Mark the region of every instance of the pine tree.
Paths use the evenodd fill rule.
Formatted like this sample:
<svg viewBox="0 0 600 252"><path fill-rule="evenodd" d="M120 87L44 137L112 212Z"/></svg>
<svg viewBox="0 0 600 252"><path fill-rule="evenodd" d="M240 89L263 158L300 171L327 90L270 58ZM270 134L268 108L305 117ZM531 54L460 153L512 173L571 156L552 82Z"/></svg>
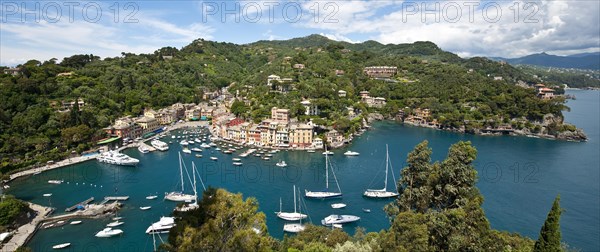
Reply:
<svg viewBox="0 0 600 252"><path fill-rule="evenodd" d="M534 247L534 251L544 252L561 251L561 242L560 221L560 217L562 210L559 203L560 199L560 195L558 195L554 201L551 209L544 224L541 229L539 238L535 243Z"/></svg>

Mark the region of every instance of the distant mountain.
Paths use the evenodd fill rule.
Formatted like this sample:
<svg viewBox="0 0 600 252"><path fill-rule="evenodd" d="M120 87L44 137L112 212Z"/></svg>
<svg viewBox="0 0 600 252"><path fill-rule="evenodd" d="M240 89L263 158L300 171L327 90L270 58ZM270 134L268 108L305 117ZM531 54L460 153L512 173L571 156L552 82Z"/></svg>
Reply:
<svg viewBox="0 0 600 252"><path fill-rule="evenodd" d="M567 56L563 56L551 55L544 52L543 53L528 55L523 57L510 59L506 58L496 57L488 57L491 59L498 61L502 60L508 62L509 64L516 65L522 64L525 65L533 65L550 67L569 68L592 69L600 69L600 52L590 53L584 53Z"/></svg>
<svg viewBox="0 0 600 252"><path fill-rule="evenodd" d="M569 57L578 57L593 56L600 57L600 52L593 52L591 53L583 53L571 55L567 56Z"/></svg>

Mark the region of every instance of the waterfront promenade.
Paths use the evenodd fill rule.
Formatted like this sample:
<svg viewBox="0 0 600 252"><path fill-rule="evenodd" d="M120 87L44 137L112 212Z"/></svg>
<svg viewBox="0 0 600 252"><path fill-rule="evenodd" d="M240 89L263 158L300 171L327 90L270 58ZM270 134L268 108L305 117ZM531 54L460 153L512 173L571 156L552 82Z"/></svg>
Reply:
<svg viewBox="0 0 600 252"><path fill-rule="evenodd" d="M29 203L29 207L37 213L35 217L28 223L18 228L13 234L10 240L1 248L0 252L11 252L24 245L31 237L35 232L39 223L45 219L47 215L51 213L52 209L51 208L31 203Z"/></svg>
<svg viewBox="0 0 600 252"><path fill-rule="evenodd" d="M38 174L42 172L59 168L83 162L95 159L98 154L92 154L90 155L73 157L40 167L33 168L29 169L19 172L11 174L9 181L11 181L19 177L31 175ZM168 126L166 132L183 128L190 127L207 126L209 122L203 121L192 121L190 122L184 122L178 123L174 125ZM118 151L134 147L140 146L136 143L137 144L131 144L120 147ZM106 147L102 147L103 151L107 151L109 149Z"/></svg>
<svg viewBox="0 0 600 252"><path fill-rule="evenodd" d="M36 174L46 171L55 169L70 165L79 163L94 159L96 158L98 154L93 154L91 155L73 157L40 167L30 169L12 174L10 176L10 181L20 177L25 176Z"/></svg>

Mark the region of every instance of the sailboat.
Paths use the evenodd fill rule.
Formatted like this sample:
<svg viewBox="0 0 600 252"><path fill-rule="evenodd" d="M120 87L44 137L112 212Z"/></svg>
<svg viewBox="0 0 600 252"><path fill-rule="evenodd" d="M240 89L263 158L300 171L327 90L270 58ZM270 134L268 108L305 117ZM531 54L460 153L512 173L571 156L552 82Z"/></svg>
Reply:
<svg viewBox="0 0 600 252"><path fill-rule="evenodd" d="M286 223L283 228L284 232L295 233L297 233L305 230L306 226L302 224L302 219L303 218L299 219L299 223ZM298 198L299 212L301 212L302 206L301 199L300 197ZM294 189L294 194L296 191L294 187ZM299 191L298 189L298 193L300 193Z"/></svg>
<svg viewBox="0 0 600 252"><path fill-rule="evenodd" d="M178 201L178 202L182 201L186 202L187 201L191 201L195 199L195 195L185 194L183 193L184 189L183 168L183 163L181 155L181 153L179 153L179 165L180 169L181 185L181 191L179 192L175 191L167 193L165 193L165 195L164 199L172 201Z"/></svg>
<svg viewBox="0 0 600 252"><path fill-rule="evenodd" d="M382 189L367 189L364 193L363 195L367 197L374 198L385 198L394 197L400 195L396 192L388 192L387 189L387 185L389 165L390 164L389 157L388 147L386 144L386 174L384 184L384 188Z"/></svg>
<svg viewBox="0 0 600 252"><path fill-rule="evenodd" d="M196 163L192 162L193 176L193 186L194 196L193 203L192 203L178 207L174 210L177 211L184 212L196 209L199 206L197 202L198 194L197 190L196 181L196 169L195 164ZM205 186L201 178L202 177L200 177L203 188L206 190Z"/></svg>
<svg viewBox="0 0 600 252"><path fill-rule="evenodd" d="M295 221L299 220L304 219L308 216L307 215L300 213L296 211L296 188L294 184L294 211L293 213L287 212L282 212L282 208L281 197L280 200L280 211L276 213L278 217L282 219L291 221Z"/></svg>
<svg viewBox="0 0 600 252"><path fill-rule="evenodd" d="M341 190L337 181L337 179L333 170L332 168L332 173L336 182L337 187L339 192L330 192L328 191L329 187L329 179L328 175L329 165L328 155L325 155L326 167L325 165L326 175L326 190L324 191L314 191L316 192L305 190L305 197L312 198L327 198L338 197L342 196ZM327 148L326 151L327 153Z"/></svg>

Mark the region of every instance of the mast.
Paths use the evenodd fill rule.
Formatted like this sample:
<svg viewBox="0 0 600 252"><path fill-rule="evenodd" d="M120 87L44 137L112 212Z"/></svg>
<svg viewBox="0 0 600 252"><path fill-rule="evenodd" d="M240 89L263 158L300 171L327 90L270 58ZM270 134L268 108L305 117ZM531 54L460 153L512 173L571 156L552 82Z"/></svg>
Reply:
<svg viewBox="0 0 600 252"><path fill-rule="evenodd" d="M193 182L194 198L194 203L197 204L197 195L196 178L196 173L195 175L196 170L194 162L192 162L193 170Z"/></svg>
<svg viewBox="0 0 600 252"><path fill-rule="evenodd" d="M184 184L182 165L182 161L181 154L179 151L179 163L180 169L181 185L181 191L183 194L184 188Z"/></svg>
<svg viewBox="0 0 600 252"><path fill-rule="evenodd" d="M154 250L152 251L157 251L156 246L155 232L153 231L150 233L152 234L153 242L153 246Z"/></svg>
<svg viewBox="0 0 600 252"><path fill-rule="evenodd" d="M296 213L296 190L295 185L293 186L294 192L294 213Z"/></svg>
<svg viewBox="0 0 600 252"><path fill-rule="evenodd" d="M328 157L327 148L325 145L325 149L326 165L326 188L328 191Z"/></svg>
<svg viewBox="0 0 600 252"><path fill-rule="evenodd" d="M388 174L389 157L388 146L386 143L386 170L385 175L386 173L384 184L384 191L387 191Z"/></svg>
<svg viewBox="0 0 600 252"><path fill-rule="evenodd" d="M282 211L282 201L280 196L280 209L279 213L283 212Z"/></svg>

